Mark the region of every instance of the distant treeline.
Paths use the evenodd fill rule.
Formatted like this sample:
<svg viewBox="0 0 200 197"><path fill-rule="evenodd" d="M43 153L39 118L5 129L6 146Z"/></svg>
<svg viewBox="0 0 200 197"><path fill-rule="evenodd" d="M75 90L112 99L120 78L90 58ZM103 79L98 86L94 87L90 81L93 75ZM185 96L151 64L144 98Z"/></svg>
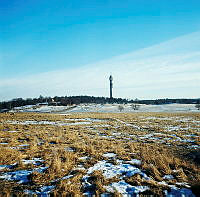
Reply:
<svg viewBox="0 0 200 197"><path fill-rule="evenodd" d="M41 96L38 98L26 98L28 99L17 98L10 101L2 102L0 102L0 109L9 109L9 110L15 107L18 107L28 105L46 104L51 105L60 105L64 106L77 104L86 103L95 103L99 104L112 103L118 103L120 104L125 103L129 103L133 102L133 100L131 101L127 99L117 98L112 98L112 99L104 97L83 96L67 96L57 97L59 96L51 97L45 97Z"/></svg>
<svg viewBox="0 0 200 197"><path fill-rule="evenodd" d="M170 99L166 98L168 99L164 99L148 100L138 100L134 101L135 103L144 104L160 105L163 104L171 104L175 103L184 104L195 104L200 103L200 98L196 99Z"/></svg>
<svg viewBox="0 0 200 197"><path fill-rule="evenodd" d="M67 96L57 97L59 96L51 97L45 97L41 96L38 98L26 98L28 99L19 98L8 101L0 102L0 110L4 109L8 109L9 110L15 107L18 107L28 105L44 104L53 105L62 105L62 106L78 104L85 103L92 103L101 104L112 103L125 104L130 103L147 104L151 104L155 105L166 104L176 103L187 104L195 104L200 102L200 99L167 99L147 100L140 100L136 99L134 100L118 98L112 98L112 99L104 97L83 96Z"/></svg>

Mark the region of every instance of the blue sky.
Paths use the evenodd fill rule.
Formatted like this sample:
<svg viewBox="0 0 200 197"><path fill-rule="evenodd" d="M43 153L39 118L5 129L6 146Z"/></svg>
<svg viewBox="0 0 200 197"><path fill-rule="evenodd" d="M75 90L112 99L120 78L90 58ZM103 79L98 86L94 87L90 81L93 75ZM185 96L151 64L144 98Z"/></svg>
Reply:
<svg viewBox="0 0 200 197"><path fill-rule="evenodd" d="M68 69L70 70L82 68L86 65L90 65L92 68L97 66L96 62L109 59L125 54L162 43L200 30L200 2L197 0L123 0L65 0L10 0L8 1L0 0L0 77L2 84L6 84L5 81L20 79L30 76L37 76L43 73L60 71ZM20 96L17 89L14 85L2 86L0 92L0 99L7 99ZM117 63L112 69L108 68L108 73L114 73L118 68ZM36 95L26 94L21 92L22 97L36 96L40 95L39 89ZM54 94L46 87L45 96ZM80 89L88 89L93 88L88 86L82 87L80 83ZM189 53L193 47L194 43L190 43L190 49L186 50ZM173 97L173 93L168 93L166 97ZM68 86L69 95L74 93ZM32 87L34 90L34 79L32 79ZM83 93L78 91L73 94L82 94ZM77 77L81 76L77 69ZM95 91L90 94L99 95ZM145 97L153 97L151 94ZM63 89L63 93L62 95L66 94ZM124 97L119 94L118 97ZM91 76L95 76L94 72ZM183 43L187 42L184 39ZM105 88L103 86L98 88ZM186 96L193 96L192 94ZM163 95L156 95L159 97Z"/></svg>

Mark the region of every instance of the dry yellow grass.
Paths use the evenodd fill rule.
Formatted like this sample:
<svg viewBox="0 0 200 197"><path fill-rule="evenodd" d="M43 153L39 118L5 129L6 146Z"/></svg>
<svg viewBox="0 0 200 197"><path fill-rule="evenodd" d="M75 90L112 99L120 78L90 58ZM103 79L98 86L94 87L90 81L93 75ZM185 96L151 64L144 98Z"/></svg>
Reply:
<svg viewBox="0 0 200 197"><path fill-rule="evenodd" d="M6 181L0 178L0 187L2 194L8 195L14 193L21 196L26 189L34 190L43 185L51 185L55 186L53 192L55 196L67 195L76 196L82 196L84 191L82 179L88 169L98 162L107 159L102 155L105 153L115 153L117 159L128 161L134 158L142 161L141 168L152 180L143 180L139 174L124 179L132 185L148 185L151 189L151 194L163 195L163 190L169 187L159 184L165 175L173 175L174 180L164 180L170 184L175 184L178 182L186 182L190 185L196 187L196 183L200 182L200 169L197 157L193 157L193 145L197 153L200 147L199 125L200 117L199 113L176 114L164 113L139 113L133 114L123 113L117 114L107 113L73 113L69 115L44 114L34 113L18 113L12 114L8 113L4 114L0 114L0 165L5 165L17 163L17 166L12 169L3 168L0 173L25 169L33 169L38 166L34 164L24 164L22 159L42 158L40 166L47 167L46 171L42 173L35 171L29 176L30 185L19 184L15 181ZM106 180L101 171L95 171L92 175L91 184L95 185L95 195L97 196L105 192L105 186L120 180L118 176ZM111 163L116 164L116 160L108 159ZM87 156L89 159L82 160L79 158ZM71 175L67 180L62 178ZM114 195L118 196L117 191Z"/></svg>

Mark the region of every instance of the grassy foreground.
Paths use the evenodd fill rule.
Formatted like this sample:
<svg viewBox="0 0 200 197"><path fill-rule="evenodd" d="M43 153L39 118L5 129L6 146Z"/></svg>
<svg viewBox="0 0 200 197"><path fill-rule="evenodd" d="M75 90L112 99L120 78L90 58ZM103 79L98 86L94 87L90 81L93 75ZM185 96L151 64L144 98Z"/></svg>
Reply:
<svg viewBox="0 0 200 197"><path fill-rule="evenodd" d="M122 180L132 186L148 186L148 190L141 192L141 196L150 195L164 196L165 191L169 191L172 185L182 188L190 188L196 196L200 190L200 165L199 161L200 139L200 113L194 113L177 114L163 113L74 113L63 115L31 113L6 113L0 115L0 190L1 196L10 196L13 194L20 196L26 196L32 192L33 195L37 195L37 191L41 191L42 185L53 189L48 193L53 196L82 196L88 194L89 190L95 197L105 193L111 196L121 196L120 192L116 189L109 192L106 186L109 186ZM136 162L132 165L141 170L141 173L136 173L130 176L118 173L114 176L104 177L105 171L98 168L90 173L87 171L100 161L107 161L111 166L116 167L119 163L128 164L134 159L141 162ZM15 178L12 172L25 172L21 170L28 171L27 176L23 176ZM147 174L148 178L144 178L143 173ZM167 178L166 175L171 175L171 178ZM105 155L112 152L111 156ZM39 168L44 170L33 170Z"/></svg>

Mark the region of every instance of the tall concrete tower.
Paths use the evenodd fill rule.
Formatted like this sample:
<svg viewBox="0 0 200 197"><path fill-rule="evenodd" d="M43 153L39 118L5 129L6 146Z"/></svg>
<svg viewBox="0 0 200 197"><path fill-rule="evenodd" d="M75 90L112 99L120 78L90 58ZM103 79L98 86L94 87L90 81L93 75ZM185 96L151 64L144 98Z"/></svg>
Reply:
<svg viewBox="0 0 200 197"><path fill-rule="evenodd" d="M113 79L112 75L111 74L109 78L110 82L110 99L114 98L112 96L113 81L112 83Z"/></svg>

